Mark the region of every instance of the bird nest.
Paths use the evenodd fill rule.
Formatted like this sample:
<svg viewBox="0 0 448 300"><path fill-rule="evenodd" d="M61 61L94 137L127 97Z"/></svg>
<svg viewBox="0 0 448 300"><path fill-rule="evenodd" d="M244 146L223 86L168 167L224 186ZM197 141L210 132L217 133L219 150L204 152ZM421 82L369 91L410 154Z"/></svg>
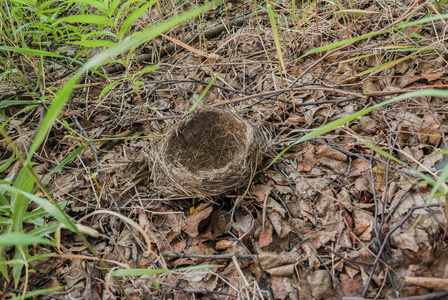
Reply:
<svg viewBox="0 0 448 300"><path fill-rule="evenodd" d="M247 185L255 173L262 156L261 147L262 143L253 126L233 113L225 110L206 108L178 122L155 147L156 153L153 157L153 163L154 167L152 177L155 188L169 190L172 194L185 196L200 197L216 196L243 186Z"/></svg>

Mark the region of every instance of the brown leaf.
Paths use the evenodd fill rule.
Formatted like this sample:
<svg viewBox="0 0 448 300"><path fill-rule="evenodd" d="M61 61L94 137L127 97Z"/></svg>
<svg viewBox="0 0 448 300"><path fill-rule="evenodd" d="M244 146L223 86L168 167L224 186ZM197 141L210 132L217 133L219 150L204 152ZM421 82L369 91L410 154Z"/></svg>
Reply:
<svg viewBox="0 0 448 300"><path fill-rule="evenodd" d="M289 296L290 299L295 299L298 292L294 287L292 282L293 281L286 277L282 277L272 276L270 281L272 290L274 295L274 299L281 299L279 300L285 299Z"/></svg>
<svg viewBox="0 0 448 300"><path fill-rule="evenodd" d="M308 244L305 243L301 245L302 248L305 252L307 256L308 260L309 267L313 270L318 268L320 264L320 262L316 255L312 250Z"/></svg>
<svg viewBox="0 0 448 300"><path fill-rule="evenodd" d="M268 226L260 233L259 240L259 245L261 248L267 246L272 243L273 239L272 238L273 231L272 227L268 222Z"/></svg>
<svg viewBox="0 0 448 300"><path fill-rule="evenodd" d="M326 157L341 161L347 161L347 155L346 155L341 152L336 150L331 147L326 145L322 145L322 146L317 147L315 155L316 155L316 158L319 158Z"/></svg>
<svg viewBox="0 0 448 300"><path fill-rule="evenodd" d="M222 210L213 213L211 219L214 221L210 223L211 228L211 232L215 238L223 235L227 233L229 231L230 227L230 214Z"/></svg>
<svg viewBox="0 0 448 300"><path fill-rule="evenodd" d="M306 122L306 118L303 116L290 116L284 123L283 121L283 125L289 126L296 125L300 125L298 124L302 123Z"/></svg>
<svg viewBox="0 0 448 300"><path fill-rule="evenodd" d="M365 159L361 158L358 158L353 161L351 170L350 171L349 176L353 177L365 174L370 170L370 164Z"/></svg>
<svg viewBox="0 0 448 300"><path fill-rule="evenodd" d="M308 284L310 285L312 292L313 297L316 299L326 299L330 297L333 293L332 280L327 270L316 270L314 273L310 274L307 278Z"/></svg>
<svg viewBox="0 0 448 300"><path fill-rule="evenodd" d="M398 230L391 235L391 244L401 249L406 249L411 250L415 252L417 252L419 249L417 242L415 238L415 230L411 228L407 230L406 231Z"/></svg>
<svg viewBox="0 0 448 300"><path fill-rule="evenodd" d="M184 226L183 230L192 237L195 237L199 235L200 228L201 222L208 218L208 217L211 213L213 211L213 207L206 207L210 205L208 202L205 206L205 202L203 206L203 204L199 205L194 213L190 216L189 216L185 222L185 226Z"/></svg>
<svg viewBox="0 0 448 300"><path fill-rule="evenodd" d="M361 248L361 249L349 252L347 256L349 259L355 262L363 263L367 264L373 262L375 258L375 256L373 256L369 249L365 247Z"/></svg>
<svg viewBox="0 0 448 300"><path fill-rule="evenodd" d="M233 246L235 243L234 241L226 240L221 240L216 243L215 248L218 250L224 250L233 247Z"/></svg>
<svg viewBox="0 0 448 300"><path fill-rule="evenodd" d="M251 195L255 196L256 200L259 202L264 202L265 200L269 195L271 193L272 187L274 183L272 180L269 180L266 184L266 185L261 184L255 185L251 188L251 192L250 190Z"/></svg>
<svg viewBox="0 0 448 300"><path fill-rule="evenodd" d="M425 144L429 144L434 146L438 146L442 138L442 133L440 132L440 128L438 124L432 123L427 127L423 128L418 134L418 139L420 143Z"/></svg>
<svg viewBox="0 0 448 300"><path fill-rule="evenodd" d="M353 214L354 223L355 225L354 226L353 233L358 236L360 240L365 241L370 241L372 232L373 230L373 216L360 210L356 210Z"/></svg>
<svg viewBox="0 0 448 300"><path fill-rule="evenodd" d="M371 189L371 182L370 177L366 177L361 177L356 179L355 182L355 188L360 192L366 191L370 191Z"/></svg>
<svg viewBox="0 0 448 300"><path fill-rule="evenodd" d="M259 261L263 269L269 269L280 266L288 264L293 264L297 263L300 259L300 254L296 252L281 252L280 254L272 252L267 252L263 251L258 255Z"/></svg>
<svg viewBox="0 0 448 300"><path fill-rule="evenodd" d="M311 171L311 166L309 162L303 160L299 160L301 161L298 161L297 167L297 171L300 172L307 172Z"/></svg>
<svg viewBox="0 0 448 300"><path fill-rule="evenodd" d="M290 265L286 265L278 267L273 268L266 270L266 272L273 276L289 276L293 274L294 273L295 265L296 264L288 264Z"/></svg>
<svg viewBox="0 0 448 300"><path fill-rule="evenodd" d="M281 238L285 237L292 229L292 225L288 224L282 220L280 214L276 212L272 212L268 214L268 216L278 236Z"/></svg>
<svg viewBox="0 0 448 300"><path fill-rule="evenodd" d="M340 278L340 288L339 290L341 294L340 296L342 297L361 296L363 292L363 289L359 282L351 279L347 275L343 274L341 274L339 280Z"/></svg>
<svg viewBox="0 0 448 300"><path fill-rule="evenodd" d="M360 271L357 270L346 266L344 266L344 269L347 274L347 276L348 274L350 278L353 279L354 276L360 272Z"/></svg>

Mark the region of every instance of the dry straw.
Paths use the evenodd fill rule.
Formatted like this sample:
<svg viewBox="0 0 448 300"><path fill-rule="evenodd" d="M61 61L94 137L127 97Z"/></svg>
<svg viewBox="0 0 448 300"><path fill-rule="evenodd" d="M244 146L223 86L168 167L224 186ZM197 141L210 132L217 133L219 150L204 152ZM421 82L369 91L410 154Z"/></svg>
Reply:
<svg viewBox="0 0 448 300"><path fill-rule="evenodd" d="M262 143L256 133L256 129L249 123L230 111L213 108L205 108L191 115L174 125L160 141L154 147L152 180L155 188L173 196L206 197L219 195L234 189L247 185L255 174L257 166L260 162L262 157Z"/></svg>

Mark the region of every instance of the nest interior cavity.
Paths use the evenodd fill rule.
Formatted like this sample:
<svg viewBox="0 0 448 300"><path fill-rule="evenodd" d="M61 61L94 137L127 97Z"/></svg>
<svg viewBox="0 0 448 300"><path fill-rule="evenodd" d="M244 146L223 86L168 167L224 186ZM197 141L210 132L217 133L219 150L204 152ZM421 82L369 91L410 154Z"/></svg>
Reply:
<svg viewBox="0 0 448 300"><path fill-rule="evenodd" d="M261 141L257 135L253 126L230 111L209 108L203 109L179 122L168 132L165 138L161 140L156 161L156 177L153 178L157 185L162 185L183 195L203 197L217 195L244 185L248 183L255 172L257 166L261 159Z"/></svg>

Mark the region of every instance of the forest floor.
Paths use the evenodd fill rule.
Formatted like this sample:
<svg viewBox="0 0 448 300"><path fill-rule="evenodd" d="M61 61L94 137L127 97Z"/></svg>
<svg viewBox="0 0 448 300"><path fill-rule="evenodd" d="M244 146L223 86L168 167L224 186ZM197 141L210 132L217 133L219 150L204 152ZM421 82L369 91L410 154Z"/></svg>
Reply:
<svg viewBox="0 0 448 300"><path fill-rule="evenodd" d="M443 195L426 201L433 187L419 176L419 172L436 180L446 165L443 154L432 155L447 148L448 102L446 98L429 96L410 97L388 104L335 129L293 146L271 165L272 160L284 149L306 134L326 124L408 92L431 88L447 89L448 81L447 24L441 20L397 28L428 16L446 13L447 7L432 1L406 1L294 2L280 1L269 8L276 11L271 19L265 3L234 2L226 4L176 28L136 50L128 70L109 73L107 79L88 74L77 87L63 114L34 158L34 169L57 200L72 202L64 211L76 221L100 234L88 241L111 269L176 269L193 266L216 265L210 268L139 276L117 277L120 288L77 235L65 229L60 232L60 250L50 258L33 262L30 266L29 291L65 285L64 289L38 299L207 299L339 299L344 297L390 299L424 295L428 299L447 297L448 277L447 224ZM254 125L263 141L263 158L249 186L204 199L164 193L154 185L153 161L155 138L134 139L139 136L162 136L180 120L215 76L214 84L199 103L199 107L217 107L230 110ZM39 124L41 109L35 108L16 115L6 128L20 150L26 151ZM138 75L141 101L125 79L99 98L101 91L109 84L158 63L158 69ZM78 133L92 139L100 139L51 176L44 177L80 145ZM163 13L165 19L172 13L162 5L145 17L157 22ZM152 253L148 257L145 239L128 220L119 215L134 221L145 231L151 242ZM23 106L3 107L4 117L14 116ZM11 155L5 140L0 142L3 160ZM13 293L12 282L3 281L4 297ZM18 89L13 83L1 82L4 93ZM316 53L304 53L341 41L347 41ZM33 248L33 254L46 253L49 247L40 245ZM15 164L1 174L10 175L20 164ZM64 85L64 79L50 83L56 88ZM15 99L26 99L26 94L19 94ZM372 34L359 40L346 40ZM192 34L197 34L195 39L185 39ZM124 140L103 140L118 137Z"/></svg>

